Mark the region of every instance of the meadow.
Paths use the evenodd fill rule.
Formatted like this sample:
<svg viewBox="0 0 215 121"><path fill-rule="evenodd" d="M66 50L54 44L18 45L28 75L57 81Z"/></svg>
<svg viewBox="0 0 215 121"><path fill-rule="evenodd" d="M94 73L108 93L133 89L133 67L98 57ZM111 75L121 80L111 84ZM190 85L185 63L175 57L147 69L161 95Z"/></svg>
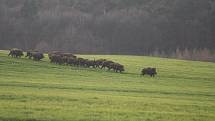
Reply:
<svg viewBox="0 0 215 121"><path fill-rule="evenodd" d="M0 121L215 121L215 63L181 60L162 58L139 56L113 55L79 55L77 56L92 59L98 59L103 58L115 61L124 65L126 71L122 74L111 71L98 69L75 67L53 64L49 62L48 57L39 62L34 61L23 57L18 59L7 56L8 51L0 50ZM145 67L156 67L158 74L154 79L149 76L140 76L141 69Z"/></svg>

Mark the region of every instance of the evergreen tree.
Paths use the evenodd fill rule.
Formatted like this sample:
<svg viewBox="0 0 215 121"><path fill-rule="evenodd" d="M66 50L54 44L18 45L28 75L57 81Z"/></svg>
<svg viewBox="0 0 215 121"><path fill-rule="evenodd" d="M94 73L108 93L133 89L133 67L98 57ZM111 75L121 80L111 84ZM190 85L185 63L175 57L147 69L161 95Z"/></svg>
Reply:
<svg viewBox="0 0 215 121"><path fill-rule="evenodd" d="M38 14L38 4L37 0L25 0L24 4L21 10L21 14L23 18L27 19L31 19L29 20L36 18Z"/></svg>

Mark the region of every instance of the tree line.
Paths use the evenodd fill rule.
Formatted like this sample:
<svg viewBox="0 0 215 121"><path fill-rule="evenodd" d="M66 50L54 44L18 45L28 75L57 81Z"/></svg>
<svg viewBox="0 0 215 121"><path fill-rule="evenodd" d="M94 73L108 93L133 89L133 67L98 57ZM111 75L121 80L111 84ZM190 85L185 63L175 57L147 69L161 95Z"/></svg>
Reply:
<svg viewBox="0 0 215 121"><path fill-rule="evenodd" d="M204 60L215 61L214 51L215 43L215 0L127 0L12 0L0 0L0 49L6 49L16 47L26 50L34 48L41 51L61 50L75 53L100 54L121 54L144 55L149 55L167 57L174 57L184 59Z"/></svg>

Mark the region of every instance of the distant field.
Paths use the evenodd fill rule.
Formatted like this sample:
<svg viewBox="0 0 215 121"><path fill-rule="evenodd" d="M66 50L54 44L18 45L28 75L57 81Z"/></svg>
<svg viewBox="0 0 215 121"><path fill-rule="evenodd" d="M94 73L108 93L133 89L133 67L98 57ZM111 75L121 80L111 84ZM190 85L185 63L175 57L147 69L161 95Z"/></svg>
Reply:
<svg viewBox="0 0 215 121"><path fill-rule="evenodd" d="M0 121L215 121L215 63L198 62L159 58L135 56L101 55L78 55L82 57L94 59L103 58L112 60L124 64L126 70L123 74L115 73L111 71L96 69L90 69L66 66L55 65L50 63L47 57L41 61L37 62L24 58L18 59L12 58L7 56L8 51L0 51ZM148 76L142 77L140 75L141 68L149 66L158 68L158 74L154 79Z"/></svg>

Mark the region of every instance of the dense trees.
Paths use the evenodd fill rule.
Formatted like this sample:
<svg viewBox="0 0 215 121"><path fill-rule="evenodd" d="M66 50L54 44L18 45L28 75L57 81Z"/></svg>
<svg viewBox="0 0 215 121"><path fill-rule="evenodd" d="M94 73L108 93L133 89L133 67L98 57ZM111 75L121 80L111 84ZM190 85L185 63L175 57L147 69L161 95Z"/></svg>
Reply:
<svg viewBox="0 0 215 121"><path fill-rule="evenodd" d="M213 52L215 48L215 0L128 0L15 0L11 1L7 0L0 0L0 48L5 49L15 47L26 49L33 48L46 51L51 50L58 50L71 51L75 53L102 53L125 54L148 55L155 55L170 56L184 58L190 55L188 59L193 59L194 55L196 60L202 55L208 55L213 62L213 58L211 52ZM201 54L205 52L206 54Z"/></svg>

